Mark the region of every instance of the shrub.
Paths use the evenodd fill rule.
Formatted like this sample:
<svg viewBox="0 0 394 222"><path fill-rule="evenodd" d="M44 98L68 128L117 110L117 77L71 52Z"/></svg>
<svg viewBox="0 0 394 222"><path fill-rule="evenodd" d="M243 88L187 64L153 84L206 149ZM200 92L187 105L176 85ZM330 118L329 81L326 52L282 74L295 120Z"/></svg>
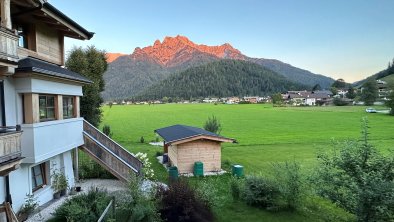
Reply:
<svg viewBox="0 0 394 222"><path fill-rule="evenodd" d="M79 162L79 171L78 171L80 180L81 179L98 178L109 179L114 179L115 177L100 165L94 161L88 158L81 158Z"/></svg>
<svg viewBox="0 0 394 222"><path fill-rule="evenodd" d="M265 178L258 176L248 176L245 180L245 184L242 193L242 197L246 202L249 205L260 207L268 209L272 209L278 207L277 203L279 196L279 191L274 182Z"/></svg>
<svg viewBox="0 0 394 222"><path fill-rule="evenodd" d="M150 222L161 221L157 208L157 203L154 197L155 190L148 191L144 191L140 188L143 186L143 182L142 178L134 175L131 176L127 193L121 193L119 198L117 196L118 204L118 211L121 217L116 221L123 220L121 221Z"/></svg>
<svg viewBox="0 0 394 222"><path fill-rule="evenodd" d="M26 194L25 202L22 206L19 212L17 213L20 215L25 214L29 215L38 207L37 198L32 195Z"/></svg>
<svg viewBox="0 0 394 222"><path fill-rule="evenodd" d="M166 221L170 221L174 222L179 221L202 222L206 222L213 221L214 217L209 204L200 198L195 190L192 189L186 182L182 180L178 180L170 184L169 188L167 190L163 189L159 190L158 196L159 196L161 200L160 209L161 218Z"/></svg>
<svg viewBox="0 0 394 222"><path fill-rule="evenodd" d="M110 201L111 199L105 191L96 189L92 187L86 194L81 194L74 197L70 199L65 201L60 207L56 209L54 213L55 221L84 221L88 222L92 221L97 221Z"/></svg>
<svg viewBox="0 0 394 222"><path fill-rule="evenodd" d="M155 179L154 177L155 175L153 170L151 166L151 163L148 158L146 153L142 153L140 152L136 154L135 153L135 157L139 159L143 164L143 174L146 179Z"/></svg>
<svg viewBox="0 0 394 222"><path fill-rule="evenodd" d="M333 104L336 106L344 106L348 105L348 102L343 100L344 99L338 98L334 98L333 100Z"/></svg>
<svg viewBox="0 0 394 222"><path fill-rule="evenodd" d="M197 184L194 186L196 191L198 195L211 209L215 208L219 208L223 205L224 199L223 201L223 196L219 195L219 192L218 188L220 185L220 177L209 177L211 178L206 178L198 180Z"/></svg>
<svg viewBox="0 0 394 222"><path fill-rule="evenodd" d="M140 143L144 143L145 141L144 137L142 136L141 135L140 142Z"/></svg>
<svg viewBox="0 0 394 222"><path fill-rule="evenodd" d="M113 133L111 131L111 127L108 125L104 125L103 128L103 133L109 137L112 138Z"/></svg>
<svg viewBox="0 0 394 222"><path fill-rule="evenodd" d="M320 154L318 157L319 164L314 181L317 188L318 194L329 199L350 212L356 214L358 221L394 221L394 155L392 152L387 156L383 156L376 148L369 144L368 133L368 121L364 119L362 135L362 140L357 142L351 141L339 142L334 145L339 149L334 151L331 154L327 153Z"/></svg>
<svg viewBox="0 0 394 222"><path fill-rule="evenodd" d="M244 182L243 179L237 178L239 177L232 176L229 183L230 187L231 194L233 198L233 200L239 200L241 196L241 192L243 183Z"/></svg>
<svg viewBox="0 0 394 222"><path fill-rule="evenodd" d="M272 170L274 173L274 180L279 191L281 199L285 202L285 208L294 210L298 207L302 200L305 194L304 189L304 183L305 179L301 173L300 165L296 162L286 162L282 164L277 163L273 164Z"/></svg>
<svg viewBox="0 0 394 222"><path fill-rule="evenodd" d="M208 117L207 121L205 123L203 128L208 131L213 133L220 134L222 127L220 121L213 115L212 117Z"/></svg>

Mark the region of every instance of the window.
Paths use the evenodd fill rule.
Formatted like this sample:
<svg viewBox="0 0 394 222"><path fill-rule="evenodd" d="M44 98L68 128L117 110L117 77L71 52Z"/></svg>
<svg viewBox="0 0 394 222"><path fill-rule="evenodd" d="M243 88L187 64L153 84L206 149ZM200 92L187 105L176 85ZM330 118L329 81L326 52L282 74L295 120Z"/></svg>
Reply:
<svg viewBox="0 0 394 222"><path fill-rule="evenodd" d="M31 168L32 182L32 188L33 192L43 187L47 184L46 169L46 164L44 163L42 163Z"/></svg>
<svg viewBox="0 0 394 222"><path fill-rule="evenodd" d="M27 29L25 27L21 26L17 26L16 29L18 33L19 37L18 46L21 47L28 49L28 44Z"/></svg>
<svg viewBox="0 0 394 222"><path fill-rule="evenodd" d="M74 97L70 96L63 96L63 117L64 119L69 118L73 118L74 116Z"/></svg>
<svg viewBox="0 0 394 222"><path fill-rule="evenodd" d="M53 95L40 95L39 98L39 111L40 121L44 121L53 120L55 119L55 96Z"/></svg>

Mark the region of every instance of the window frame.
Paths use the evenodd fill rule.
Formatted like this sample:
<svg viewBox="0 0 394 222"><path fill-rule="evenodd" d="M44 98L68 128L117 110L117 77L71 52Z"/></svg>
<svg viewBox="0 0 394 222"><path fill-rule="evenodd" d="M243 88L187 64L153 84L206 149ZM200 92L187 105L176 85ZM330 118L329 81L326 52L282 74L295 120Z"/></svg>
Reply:
<svg viewBox="0 0 394 222"><path fill-rule="evenodd" d="M46 163L42 163L31 167L32 191L34 192L44 187L48 184L47 175ZM42 184L37 185L37 178L41 176ZM39 171L40 171L38 175L37 172L35 172L36 167L38 167Z"/></svg>
<svg viewBox="0 0 394 222"><path fill-rule="evenodd" d="M62 103L63 115L63 119L66 119L75 118L75 97L73 96L62 96ZM65 101L68 100L67 104L65 106ZM71 110L69 107L71 105ZM68 115L65 114L67 113ZM70 102L71 100L71 103Z"/></svg>
<svg viewBox="0 0 394 222"><path fill-rule="evenodd" d="M44 94L40 94L38 95L39 97L38 101L39 105L39 121L42 122L56 120L56 115L57 117L56 110L56 95ZM45 112L45 118L42 118L41 115L41 109L42 109L40 101L41 99L41 97L45 97L45 108L44 106ZM53 107L51 106L48 107L48 98L52 97L51 98L53 97ZM48 117L48 109L53 109L53 117Z"/></svg>

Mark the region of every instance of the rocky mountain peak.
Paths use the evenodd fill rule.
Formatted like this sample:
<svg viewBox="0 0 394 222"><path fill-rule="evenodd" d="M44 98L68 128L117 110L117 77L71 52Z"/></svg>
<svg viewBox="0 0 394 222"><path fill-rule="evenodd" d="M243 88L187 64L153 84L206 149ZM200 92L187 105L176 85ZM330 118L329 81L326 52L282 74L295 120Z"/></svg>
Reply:
<svg viewBox="0 0 394 222"><path fill-rule="evenodd" d="M209 46L201 44L197 44L193 42L184 36L178 35L174 37L165 36L164 41L156 40L153 45L142 48L137 47L131 56L133 59L140 60L146 60L148 56L152 60L163 66L170 67L176 65L178 65L191 60L196 54L200 54L205 55L209 57L216 57L220 59L224 58L231 59L239 59L244 60L246 57L238 50L234 48L228 43L218 46ZM108 53L108 56L112 58L106 61L111 62L118 58L122 54L116 53Z"/></svg>

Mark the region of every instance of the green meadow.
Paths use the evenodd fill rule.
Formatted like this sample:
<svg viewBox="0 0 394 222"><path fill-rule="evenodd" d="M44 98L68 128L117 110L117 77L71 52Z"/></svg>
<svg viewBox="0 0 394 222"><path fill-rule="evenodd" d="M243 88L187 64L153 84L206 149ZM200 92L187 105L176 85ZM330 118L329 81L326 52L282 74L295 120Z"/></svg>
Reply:
<svg viewBox="0 0 394 222"><path fill-rule="evenodd" d="M312 170L316 162L316 156L318 152L331 148L332 141L337 141L360 138L362 117L367 117L369 122L371 142L385 154L390 148L394 148L394 117L380 113L366 113L364 106L329 107L273 107L269 104L224 105L204 104L162 104L160 105L126 105L103 106L103 124L110 125L114 139L132 152L146 152L152 161L158 180L167 181L167 174L163 167L154 160L157 151L162 151L161 147L152 146L146 143L156 140L155 129L176 124L181 124L202 127L208 117L214 115L221 121L222 127L221 135L236 139L238 143L232 144L226 143L222 145L222 161L224 169L234 163L243 165L246 174L263 173L269 172L273 162L296 161L300 163L305 171ZM319 217L293 212L274 213L247 206L240 202L234 203L231 199L228 187L228 175L220 178L204 178L220 187L220 193L224 198L224 205L216 211L219 221L298 221L313 220L320 221ZM335 212L339 210L322 200L317 201ZM145 138L145 144L140 143L141 136ZM379 109L385 109L385 107L375 107Z"/></svg>

